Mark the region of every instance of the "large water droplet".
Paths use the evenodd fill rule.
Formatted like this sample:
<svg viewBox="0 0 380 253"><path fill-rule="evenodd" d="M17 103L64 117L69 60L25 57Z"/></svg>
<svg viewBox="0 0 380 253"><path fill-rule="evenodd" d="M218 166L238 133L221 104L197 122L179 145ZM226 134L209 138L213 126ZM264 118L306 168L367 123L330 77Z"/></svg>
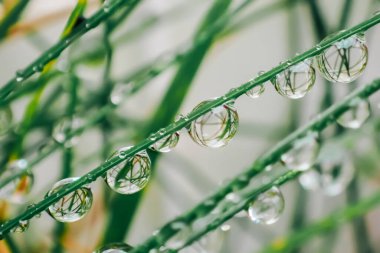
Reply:
<svg viewBox="0 0 380 253"><path fill-rule="evenodd" d="M340 41L336 43L316 57L318 65L319 70L324 77L328 80L333 82L348 83L353 81L359 77L363 72L367 64L368 60L368 51L365 40L364 36L356 34L346 39Z"/></svg>
<svg viewBox="0 0 380 253"><path fill-rule="evenodd" d="M23 220L19 221L19 222L18 226L15 227L11 229L11 232L16 233L22 233L24 232L29 228L30 222L29 220Z"/></svg>
<svg viewBox="0 0 380 253"><path fill-rule="evenodd" d="M370 105L368 101L369 100L361 99L355 103L350 110L347 111L343 114L337 119L337 123L342 126L347 128L356 129L360 128L370 116Z"/></svg>
<svg viewBox="0 0 380 253"><path fill-rule="evenodd" d="M126 253L130 252L133 248L133 247L127 244L123 243L113 243L106 245L95 251L92 253Z"/></svg>
<svg viewBox="0 0 380 253"><path fill-rule="evenodd" d="M0 136L5 134L10 130L12 126L12 122L13 116L11 109L8 107L4 107L6 108L0 108Z"/></svg>
<svg viewBox="0 0 380 253"><path fill-rule="evenodd" d="M247 90L246 95L250 97L255 99L256 98L260 97L265 90L265 88L264 84L259 84L248 91Z"/></svg>
<svg viewBox="0 0 380 253"><path fill-rule="evenodd" d="M249 216L251 220L255 223L272 224L276 222L279 218L284 209L284 199L281 192L278 188L274 186L267 191L259 195L250 205L248 211Z"/></svg>
<svg viewBox="0 0 380 253"><path fill-rule="evenodd" d="M23 203L28 194L31 190L34 182L34 177L32 173L27 169L29 163L25 159L21 159L12 162L4 173L1 175L0 180L1 182L5 181L9 181L9 182L4 185L0 190L0 199L4 199L11 202L18 203ZM14 176L20 173L21 171L23 174L16 177ZM10 181L8 179L12 179Z"/></svg>
<svg viewBox="0 0 380 253"><path fill-rule="evenodd" d="M320 144L317 138L317 134L311 133L304 137L295 141L291 149L286 153L281 156L281 160L287 168L293 170L304 171L311 168L314 164L319 153L320 148Z"/></svg>
<svg viewBox="0 0 380 253"><path fill-rule="evenodd" d="M316 165L310 170L300 175L299 180L300 184L306 189L311 190L316 190L321 191L327 195L331 196L335 196L343 192L346 188L353 178L354 174L354 168L351 160L347 157L346 157L340 161L328 160L322 161Z"/></svg>
<svg viewBox="0 0 380 253"><path fill-rule="evenodd" d="M153 144L150 148L155 151L162 152L169 152L174 149L178 142L180 136L178 132L163 138Z"/></svg>
<svg viewBox="0 0 380 253"><path fill-rule="evenodd" d="M74 137L74 136L70 138L70 133L81 127L82 123L82 120L76 117L66 117L68 118L64 118L61 120L54 126L52 134L53 138L59 143L64 144L64 146L68 148L71 147L76 144L77 140L77 137Z"/></svg>
<svg viewBox="0 0 380 253"><path fill-rule="evenodd" d="M298 99L304 97L307 93L313 86L315 82L315 71L311 64L311 60L306 60L295 65L290 67L281 73L277 75L275 79L271 80L276 90L280 95L293 99Z"/></svg>
<svg viewBox="0 0 380 253"><path fill-rule="evenodd" d="M191 123L190 127L188 131L192 139L197 143L202 146L216 148L225 146L233 138L237 131L239 121L238 114L236 110L232 104L226 104L213 109L204 114ZM210 102L212 100L208 100L202 102L196 106L193 110L194 111L201 107L205 104Z"/></svg>
<svg viewBox="0 0 380 253"><path fill-rule="evenodd" d="M113 168L107 171L105 180L109 187L113 190L119 193L124 194L132 194L137 192L144 188L148 183L150 177L151 171L151 161L146 151L141 151L133 156L118 164ZM120 149L110 156L109 160L131 148L132 147L125 147Z"/></svg>
<svg viewBox="0 0 380 253"><path fill-rule="evenodd" d="M93 196L91 190L88 186L84 186L74 191L69 193L48 208L48 213L56 220L60 222L74 222L79 220L83 218L87 214L90 209L92 205L93 200ZM68 184L72 183L79 179L78 177L64 179L54 184L51 190L47 193L46 197L56 194L60 190L66 188Z"/></svg>

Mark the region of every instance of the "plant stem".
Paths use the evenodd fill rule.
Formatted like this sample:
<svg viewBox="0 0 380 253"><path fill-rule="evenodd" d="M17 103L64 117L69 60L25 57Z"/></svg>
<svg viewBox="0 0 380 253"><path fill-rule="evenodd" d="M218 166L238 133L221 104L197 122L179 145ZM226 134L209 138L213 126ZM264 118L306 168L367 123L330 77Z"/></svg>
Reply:
<svg viewBox="0 0 380 253"><path fill-rule="evenodd" d="M25 9L30 1L28 0L21 0L16 3L16 4L8 14L3 18L1 23L0 24L0 41L4 39L8 33L9 29L18 21L22 13Z"/></svg>
<svg viewBox="0 0 380 253"><path fill-rule="evenodd" d="M202 41L203 43L197 44L190 50L184 56L178 69L167 91L147 127L141 133L138 139L140 140L147 137L150 133L170 123L177 113L186 95L207 52L211 47L215 39L222 29L227 21L225 18L231 0L221 0L214 3L211 7L206 16L200 25L194 37L194 41ZM127 233L134 216L135 212L142 197L142 192L129 196L117 195L111 204L113 210L110 215L110 219L106 230L103 244L107 244L116 241L121 241ZM152 162L152 170L158 158L157 152L150 155ZM218 24L217 28L213 28L212 32L207 32L214 24ZM226 20L222 24L220 20ZM117 231L114 227L118 227Z"/></svg>
<svg viewBox="0 0 380 253"><path fill-rule="evenodd" d="M191 210L164 225L160 230L134 249L131 253L143 252L147 252L151 249L159 247L178 232L178 228L171 226L177 222L182 222L190 225L196 220L202 218L214 209L220 202L224 200L225 196L233 191L237 191L245 188L249 183L252 178L262 171L268 166L279 161L281 156L289 150L297 139L301 138L311 132L320 132L346 111L350 109L350 104L359 98L364 98L380 89L380 80L375 80L370 84L362 87L350 94L340 102L330 107L304 126L295 131L255 161L251 168L238 175L226 185L222 187L216 192L210 196ZM278 179L283 183L293 178L299 174L291 172ZM221 217L213 226L220 225L226 220ZM244 205L240 205L233 211L236 213L243 209ZM250 195L251 199L258 195ZM257 194L261 193L263 191L258 191ZM198 237L203 234L197 234ZM201 233L206 233L206 230Z"/></svg>
<svg viewBox="0 0 380 253"><path fill-rule="evenodd" d="M157 141L170 135L180 130L207 112L228 102L236 99L250 89L271 79L289 67L318 54L338 41L349 37L357 33L365 31L376 24L380 22L380 15L375 15L369 19L343 32L330 37L313 48L281 64L269 71L264 73L256 78L245 83L239 87L231 90L223 96L209 102L191 112L186 116L168 126L158 133L151 133L156 138L148 138L126 151L124 158L114 157L83 176L63 189L39 202L35 207L31 208L17 217L3 224L0 228L0 234L4 235L8 233L13 227L17 226L19 220L29 219L45 210L51 205L67 194L81 187L94 181L108 170L139 152L148 148ZM265 166L279 159L281 155L291 148L292 142L308 133L310 131L320 131L330 124L338 117L351 108L350 104L354 99L361 98L366 98L378 90L380 86L380 80L375 80L370 84L359 89L352 93L342 101L332 106L304 127L299 129L291 134L260 159L258 159L252 169L247 171L246 175L250 178L254 176L266 167ZM217 200L232 190L231 186L240 185L238 179L235 183L221 189L216 196ZM79 132L74 131L71 136ZM37 158L35 162L39 162Z"/></svg>
<svg viewBox="0 0 380 253"><path fill-rule="evenodd" d="M64 38L60 40L48 50L21 71L17 72L16 76L7 82L0 90L0 100L4 100L7 96L25 80L34 74L40 69L45 67L48 63L57 58L60 54L64 50L71 44L89 31L96 27L102 22L106 20L116 11L121 8L124 4L128 6L124 8L133 8L135 3L136 2L140 2L140 0L116 0L110 1L109 7L99 9L98 11L85 21L78 25L69 35Z"/></svg>

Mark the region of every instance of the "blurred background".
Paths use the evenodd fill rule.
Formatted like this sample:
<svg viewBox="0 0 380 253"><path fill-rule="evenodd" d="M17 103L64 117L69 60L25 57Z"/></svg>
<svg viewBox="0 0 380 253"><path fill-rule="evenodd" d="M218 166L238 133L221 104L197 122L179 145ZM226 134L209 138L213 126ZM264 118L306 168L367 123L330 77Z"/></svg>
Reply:
<svg viewBox="0 0 380 253"><path fill-rule="evenodd" d="M189 86L180 102L173 99L162 100L181 67L182 58L178 57L167 66L172 56L192 45L197 30L208 11L216 1L206 0L142 0L133 10L112 32L103 24L84 35L60 55L53 70L57 75L51 78L45 88L37 110L38 119L28 130L23 143L22 158L28 161L35 159L44 147L51 145L51 136L56 125L66 114L66 108L70 100L70 73L78 82L78 102L74 110L77 117L85 121L111 100L122 100L120 104L96 125L87 129L77 139L72 149L71 176L80 176L102 163L112 152L120 147L133 145L147 135L146 129L157 130L161 121L156 126L152 120L159 109L176 115L189 113L200 101L219 96L283 61L314 46L326 35L354 25L372 16L379 8L380 2L372 0L351 1L345 0L330 1L326 0L252 0L230 18L208 47L203 61L194 60L194 65L188 64L190 76L195 72L193 79L183 75ZM181 131L179 143L172 152L154 156L154 175L140 197L116 196L100 178L91 185L94 201L92 208L82 220L65 225L62 233L57 232L57 223L47 214L32 220L29 229L23 233L13 233L11 239L21 252L91 252L104 243L114 241L121 236L123 241L133 246L142 242L167 221L190 209L217 189L221 184L249 167L255 159L299 126L307 122L321 110L321 102L328 89L322 76L317 72L317 82L303 99L293 100L280 96L269 82L264 92L257 100L242 95L235 104L240 120L238 133L226 147L216 149L202 147L193 142L185 130ZM355 173L353 179L342 172L338 176L347 178L334 196L326 195L322 189L307 191L295 180L281 187L285 202L285 209L278 222L271 225L254 224L245 216L232 218L224 229L216 232L205 241L182 252L259 252L265 246L326 216L335 210L348 206L377 190L380 182L379 163L379 94L371 97L371 118L360 129L346 131L343 135L333 136L330 128L322 133L325 139L321 154L334 156L336 148L350 156ZM72 0L34 0L29 2L18 21L0 42L0 83L4 84L43 52L58 41L76 1ZM380 252L380 209L372 209L359 219L342 224L326 233L321 233L304 242L298 252ZM0 205L1 219L10 219L26 209L28 205L42 200L49 189L61 178L64 148L60 148L33 166L34 181L32 189L25 200L20 203L12 203L4 199ZM366 84L379 77L380 39L380 27L376 26L366 32L369 60L365 72L356 82L349 84L329 83L334 101L338 101L354 87ZM27 90L11 103L13 120L10 124L17 129L34 94ZM84 16L88 17L101 7L100 1L89 0ZM17 1L3 0L0 4L0 17L5 16ZM12 134L1 136L1 152L10 155L7 144ZM112 64L107 64L107 42L112 49ZM233 0L227 12L231 12L244 1ZM13 252L3 240L0 244L0 252ZM312 5L316 5L322 21L317 19ZM102 93L106 81L110 83L108 92ZM31 85L39 78L37 73L30 79ZM111 66L105 81L104 75L107 66ZM124 234L118 226L128 226ZM131 81L131 74L138 72L136 78ZM279 163L274 169L284 169ZM176 117L168 116L171 121Z"/></svg>

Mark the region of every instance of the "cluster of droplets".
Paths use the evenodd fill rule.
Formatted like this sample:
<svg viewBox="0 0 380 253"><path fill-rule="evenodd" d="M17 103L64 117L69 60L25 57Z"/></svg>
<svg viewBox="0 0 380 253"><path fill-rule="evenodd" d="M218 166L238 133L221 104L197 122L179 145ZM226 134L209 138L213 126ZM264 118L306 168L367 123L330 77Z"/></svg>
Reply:
<svg viewBox="0 0 380 253"><path fill-rule="evenodd" d="M332 82L345 83L349 83L357 79L365 70L368 60L368 50L364 34L356 34L348 38L338 41L315 57L316 59L316 66L323 77ZM316 72L313 66L313 59L311 58L294 65L289 62L282 63L290 66L282 72L276 75L271 81L278 93L283 96L292 99L298 99L304 97L313 87L316 80ZM245 93L252 98L258 98L264 91L264 85L260 83ZM321 42L328 40L337 34L333 34ZM264 73L259 72L258 77Z"/></svg>

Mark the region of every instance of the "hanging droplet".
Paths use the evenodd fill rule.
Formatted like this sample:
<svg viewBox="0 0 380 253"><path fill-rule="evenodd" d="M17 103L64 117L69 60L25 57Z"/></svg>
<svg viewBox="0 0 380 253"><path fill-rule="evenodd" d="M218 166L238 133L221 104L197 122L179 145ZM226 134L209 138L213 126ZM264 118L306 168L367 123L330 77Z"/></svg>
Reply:
<svg viewBox="0 0 380 253"><path fill-rule="evenodd" d="M64 118L61 120L54 126L52 134L53 138L59 143L63 144L67 148L71 147L75 145L77 141L77 137L73 136L74 137L70 137L70 133L74 131L79 128L82 124L82 120L76 117L66 117L68 118Z"/></svg>
<svg viewBox="0 0 380 253"><path fill-rule="evenodd" d="M295 141L291 149L286 153L281 156L281 160L288 169L300 171L304 171L310 169L314 164L319 153L320 147L319 142L317 138L319 136L315 133L310 133L302 138Z"/></svg>
<svg viewBox="0 0 380 253"><path fill-rule="evenodd" d="M4 199L11 202L16 203L24 203L25 199L30 192L32 188L34 181L34 177L32 173L28 169L27 171L28 166L28 162L24 159L20 159L12 162L6 170L1 176L0 182L6 182L4 186L0 190L0 199ZM22 173L20 176L20 171Z"/></svg>
<svg viewBox="0 0 380 253"><path fill-rule="evenodd" d="M105 180L109 187L113 190L119 193L124 194L132 194L137 192L144 188L148 183L150 177L151 171L151 161L146 151L142 151L129 158L128 158L117 165L113 168L107 171ZM132 147L125 147L115 152L108 160L117 156L121 157L119 155Z"/></svg>
<svg viewBox="0 0 380 253"><path fill-rule="evenodd" d="M11 109L8 107L3 107L5 108L0 108L0 136L5 134L10 130L12 126L12 122L13 116Z"/></svg>
<svg viewBox="0 0 380 253"><path fill-rule="evenodd" d="M19 220L19 225L11 229L11 232L16 233L22 233L26 231L29 227L30 221L28 220L21 220L20 222Z"/></svg>
<svg viewBox="0 0 380 253"><path fill-rule="evenodd" d="M347 128L356 129L360 128L370 116L371 111L370 109L370 105L368 101L369 100L361 99L360 100L355 102L351 109L342 114L337 120L337 123L342 126Z"/></svg>
<svg viewBox="0 0 380 253"><path fill-rule="evenodd" d="M290 67L281 73L277 75L275 79L271 80L277 92L281 95L287 97L291 99L298 99L304 97L307 93L314 85L316 76L314 68L311 65L311 60L306 60L295 65Z"/></svg>
<svg viewBox="0 0 380 253"><path fill-rule="evenodd" d="M324 77L328 80L333 82L348 83L353 81L359 77L363 72L367 64L368 60L368 51L365 40L364 36L357 34L345 39L340 41L336 43L316 57L319 70ZM330 36L334 36L334 34Z"/></svg>
<svg viewBox="0 0 380 253"><path fill-rule="evenodd" d="M133 248L133 247L127 244L123 243L111 243L113 244L109 244L93 252L94 253L126 253L130 252Z"/></svg>
<svg viewBox="0 0 380 253"><path fill-rule="evenodd" d="M178 222L173 224L178 231L168 240L167 240L165 244L165 248L172 250L177 250L181 248L185 245L187 238L188 240L190 236L192 232L192 231L191 227L186 224L182 222Z"/></svg>
<svg viewBox="0 0 380 253"><path fill-rule="evenodd" d="M254 98L259 98L263 93L265 91L265 87L264 84L259 84L248 91L247 90L246 95L250 97L256 99Z"/></svg>
<svg viewBox="0 0 380 253"><path fill-rule="evenodd" d="M233 138L237 131L239 121L238 114L232 103L227 103L223 105L215 108L210 111L204 114L192 122L188 130L189 134L193 140L197 143L202 146L216 148L225 146ZM196 106L193 110L194 111L208 103L213 100L208 100L202 102Z"/></svg>
<svg viewBox="0 0 380 253"><path fill-rule="evenodd" d="M153 144L150 148L155 151L162 152L169 152L174 149L178 142L180 136L178 132L161 139Z"/></svg>
<svg viewBox="0 0 380 253"><path fill-rule="evenodd" d="M92 205L93 200L93 196L91 190L88 186L84 186L74 191L69 193L48 208L48 213L56 220L60 222L74 222L79 220L83 218L87 214L90 209ZM54 184L52 189L48 192L46 196L50 196L67 187L67 185L72 183L79 179L78 177L64 179Z"/></svg>
<svg viewBox="0 0 380 253"><path fill-rule="evenodd" d="M248 214L250 218L254 223L271 224L275 223L279 218L284 209L284 205L285 205L283 196L281 192L278 188L274 186L267 191L259 195L250 205L248 210Z"/></svg>
<svg viewBox="0 0 380 253"><path fill-rule="evenodd" d="M321 191L327 195L331 196L335 196L343 192L346 188L353 178L354 174L354 168L352 162L349 158L346 157L340 161L332 161L330 160L322 161L316 165L310 170L300 175L299 180L300 184L307 190L316 190Z"/></svg>
<svg viewBox="0 0 380 253"><path fill-rule="evenodd" d="M131 83L126 84L122 83L116 83L110 95L110 100L112 104L116 105L116 106L121 104L124 100L125 96L131 93L132 87Z"/></svg>

